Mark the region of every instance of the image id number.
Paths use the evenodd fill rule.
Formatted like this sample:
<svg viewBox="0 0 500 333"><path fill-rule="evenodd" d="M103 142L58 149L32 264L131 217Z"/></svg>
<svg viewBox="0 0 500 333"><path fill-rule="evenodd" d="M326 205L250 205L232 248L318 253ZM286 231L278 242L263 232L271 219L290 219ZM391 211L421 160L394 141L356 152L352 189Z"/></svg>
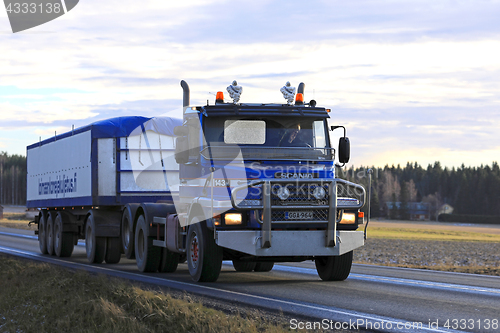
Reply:
<svg viewBox="0 0 500 333"><path fill-rule="evenodd" d="M499 319L485 319L481 320L481 319L476 320L472 319L449 319L444 323L443 327L454 330L461 329L461 330L468 329L477 329L492 330L497 331L499 327Z"/></svg>
<svg viewBox="0 0 500 333"><path fill-rule="evenodd" d="M19 13L26 14L30 13L33 14L37 13L44 14L51 14L53 13L58 14L62 12L62 8L61 3L51 3L41 3L40 4L34 3L9 3L6 9L8 13L21 14Z"/></svg>

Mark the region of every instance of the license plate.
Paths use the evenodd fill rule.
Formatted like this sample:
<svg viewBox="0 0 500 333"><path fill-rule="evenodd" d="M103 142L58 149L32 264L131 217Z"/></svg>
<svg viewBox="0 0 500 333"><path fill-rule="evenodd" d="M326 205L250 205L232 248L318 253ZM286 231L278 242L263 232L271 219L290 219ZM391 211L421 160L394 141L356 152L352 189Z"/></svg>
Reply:
<svg viewBox="0 0 500 333"><path fill-rule="evenodd" d="M311 211L287 211L285 214L285 218L289 220L309 220L313 219L313 212Z"/></svg>

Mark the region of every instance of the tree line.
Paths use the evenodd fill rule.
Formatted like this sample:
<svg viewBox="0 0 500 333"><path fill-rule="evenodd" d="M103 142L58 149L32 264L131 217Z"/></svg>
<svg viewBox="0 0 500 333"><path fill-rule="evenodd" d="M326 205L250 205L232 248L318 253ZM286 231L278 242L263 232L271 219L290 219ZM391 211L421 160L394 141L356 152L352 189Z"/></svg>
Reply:
<svg viewBox="0 0 500 333"><path fill-rule="evenodd" d="M442 167L438 161L424 168L416 162L412 163L408 162L404 167L399 166L371 167L373 171L372 178L371 217L383 217L409 219L408 213L404 208L408 202L424 202L429 204L432 220L435 216L442 204L450 204L454 209L453 214L486 215L500 216L500 168L497 162L488 165L477 167L464 167L454 168ZM27 177L26 162L26 157L19 155L9 155L4 152L0 152L0 204L26 205L26 181ZM352 167L348 169L337 168L336 173L337 177L361 184L368 190L368 167ZM387 202L401 202L402 211L396 212L388 207Z"/></svg>
<svg viewBox="0 0 500 333"><path fill-rule="evenodd" d="M439 161L424 168L416 162L412 163L408 162L404 167L399 166L371 167L373 171L372 178L372 191L371 216L395 217L396 213L390 210L386 202L400 202L402 207L406 207L407 202L425 202L430 206L431 219L435 219L439 209L444 204L450 204L454 209L452 214L489 215L500 216L500 168L497 162L479 167L466 167L462 164L459 168L442 167ZM368 190L368 167L362 167L356 168L352 167L348 169L337 169L337 177L361 184ZM409 219L408 212L397 211L398 218Z"/></svg>
<svg viewBox="0 0 500 333"><path fill-rule="evenodd" d="M19 155L9 155L5 152L0 152L0 204L15 205L26 205L26 182L27 176L26 161L26 157Z"/></svg>

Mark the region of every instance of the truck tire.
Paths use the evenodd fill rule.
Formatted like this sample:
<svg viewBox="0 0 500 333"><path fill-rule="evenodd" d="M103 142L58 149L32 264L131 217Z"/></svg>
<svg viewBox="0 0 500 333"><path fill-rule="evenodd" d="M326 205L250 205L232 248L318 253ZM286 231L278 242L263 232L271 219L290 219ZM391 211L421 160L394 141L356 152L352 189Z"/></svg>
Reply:
<svg viewBox="0 0 500 333"><path fill-rule="evenodd" d="M274 262L257 262L254 271L257 272L268 272L272 270L274 266Z"/></svg>
<svg viewBox="0 0 500 333"><path fill-rule="evenodd" d="M223 254L222 248L219 247L203 221L196 217L191 220L187 238L187 261L190 274L193 280L199 282L213 282L217 280L221 271Z"/></svg>
<svg viewBox="0 0 500 333"><path fill-rule="evenodd" d="M161 249L161 254L160 263L158 271L164 273L171 273L175 272L178 266L180 257L180 254L171 251L166 248L162 248L164 249Z"/></svg>
<svg viewBox="0 0 500 333"><path fill-rule="evenodd" d="M63 232L63 221L62 217L60 213L58 213L55 219L54 228L54 253L59 257L70 257L74 249L74 242L73 233Z"/></svg>
<svg viewBox="0 0 500 333"><path fill-rule="evenodd" d="M134 218L131 214L130 209L124 209L121 222L121 240L124 253L127 259L135 259L135 247L134 242L135 242L133 222Z"/></svg>
<svg viewBox="0 0 500 333"><path fill-rule="evenodd" d="M114 264L119 263L119 262L121 258L121 239L118 237L107 237L106 240L106 246L105 257L104 259L107 264Z"/></svg>
<svg viewBox="0 0 500 333"><path fill-rule="evenodd" d="M158 270L160 262L161 251L160 247L153 246L153 238L148 236L149 232L148 231L149 226L146 223L144 215L140 215L138 219L135 234L135 251L136 261L138 269L142 272L155 272Z"/></svg>
<svg viewBox="0 0 500 333"><path fill-rule="evenodd" d="M103 262L105 256L106 244L106 239L103 237L96 237L96 227L94 219L92 215L89 215L85 227L85 241L87 258L90 263L95 263L99 264Z"/></svg>
<svg viewBox="0 0 500 333"><path fill-rule="evenodd" d="M234 269L238 272L250 272L254 270L256 266L257 263L255 262L243 261L238 260L234 260L232 261Z"/></svg>
<svg viewBox="0 0 500 333"><path fill-rule="evenodd" d="M48 212L47 217L46 238L47 249L47 253L50 255L54 255L55 254L54 249L54 224L55 214L51 212Z"/></svg>
<svg viewBox="0 0 500 333"><path fill-rule="evenodd" d="M335 256L315 257L315 263L318 274L322 280L327 281L343 281L349 276L352 264L353 254L353 250L340 256Z"/></svg>
<svg viewBox="0 0 500 333"><path fill-rule="evenodd" d="M46 227L46 214L42 213L41 212L39 217L38 232L38 237L40 252L43 254L47 254L47 248Z"/></svg>

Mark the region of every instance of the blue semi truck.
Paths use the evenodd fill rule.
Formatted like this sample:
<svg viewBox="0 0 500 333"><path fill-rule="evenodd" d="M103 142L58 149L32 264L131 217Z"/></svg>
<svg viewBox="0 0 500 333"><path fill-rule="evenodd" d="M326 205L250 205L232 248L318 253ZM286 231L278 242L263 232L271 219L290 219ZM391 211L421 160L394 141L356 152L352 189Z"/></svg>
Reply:
<svg viewBox="0 0 500 333"><path fill-rule="evenodd" d="M194 281L206 282L217 281L223 260L231 260L236 271L271 271L275 262L295 262L314 260L320 279L328 281L346 279L350 273L353 250L364 245L364 233L357 228L364 223L363 208L366 195L362 186L335 177L335 153L329 133L339 127L345 130L338 144L338 163L345 164L349 159L349 143L344 126L329 126L330 110L316 106L316 101L304 102L304 83L299 85L297 93L288 85L282 88L287 104L238 103L242 89L234 82L227 89L234 101L225 101L222 91L218 93L214 104L191 106L189 87L185 81L180 81L184 93L182 119L173 117L121 117L100 121L31 145L27 147L27 207L40 209L36 220L40 251L45 254L69 257L79 239L85 239L87 259L92 263L118 263L123 255L136 260L138 269L143 272L175 272L179 263L185 262Z"/></svg>

